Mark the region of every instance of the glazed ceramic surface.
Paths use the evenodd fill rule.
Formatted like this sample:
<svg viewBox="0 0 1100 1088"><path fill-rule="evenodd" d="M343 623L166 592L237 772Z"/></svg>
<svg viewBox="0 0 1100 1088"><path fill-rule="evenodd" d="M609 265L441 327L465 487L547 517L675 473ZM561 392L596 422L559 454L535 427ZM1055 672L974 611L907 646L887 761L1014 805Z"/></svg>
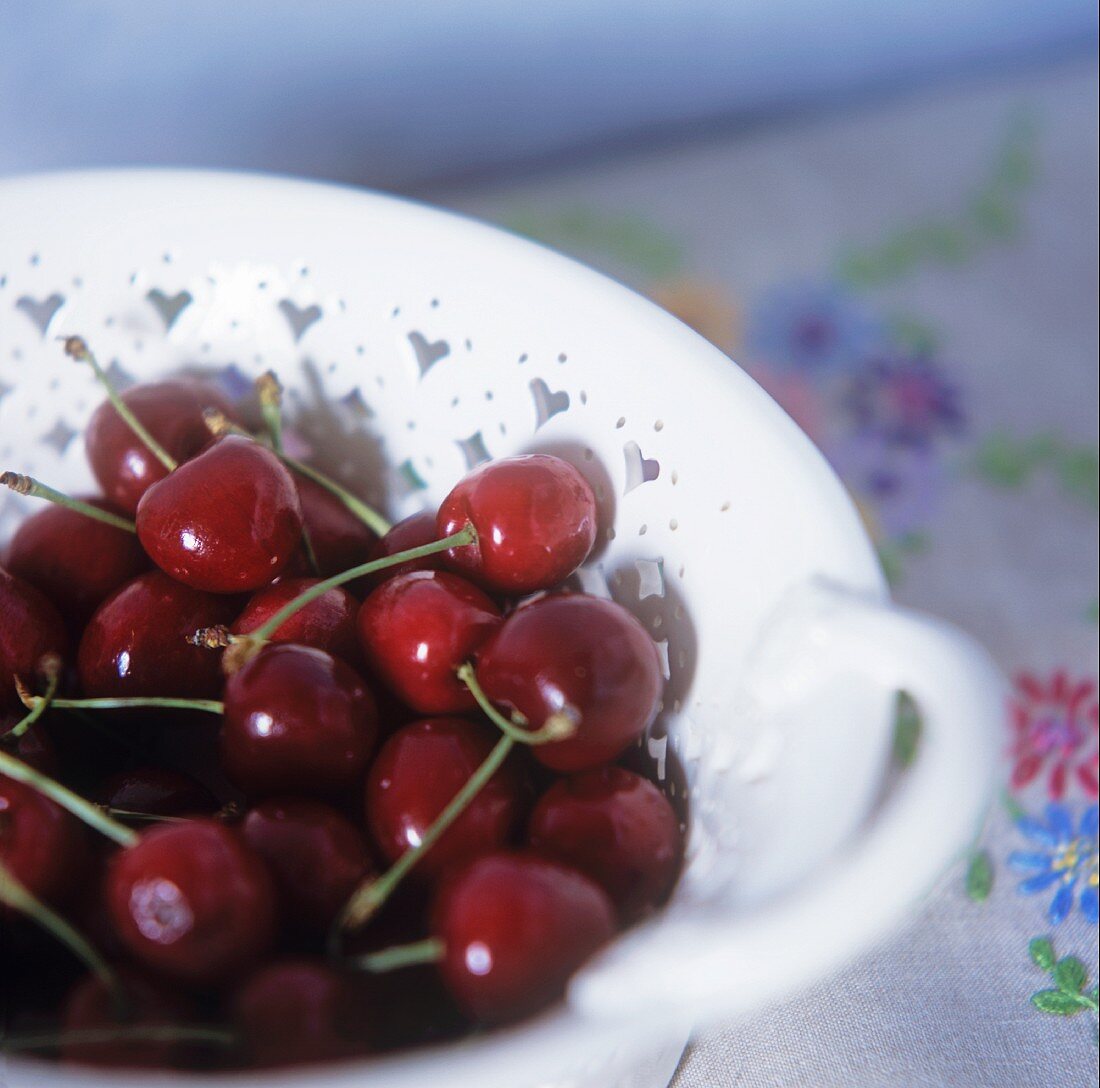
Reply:
<svg viewBox="0 0 1100 1088"><path fill-rule="evenodd" d="M566 455L590 478L601 504L601 537L579 580L591 592L609 593L641 618L660 647L666 678L663 708L639 752L689 821L688 863L674 900L663 914L621 938L576 978L565 1005L530 1023L457 1045L329 1069L200 1080L394 1088L629 1088L665 1084L691 1027L751 1009L807 985L875 941L900 919L970 839L986 800L999 721L1000 683L983 652L961 634L891 606L870 544L848 496L809 440L737 366L682 324L621 286L551 252L479 224L410 203L349 189L231 174L135 171L30 177L0 184L0 464L77 493L92 488L80 431L102 396L90 371L63 355L57 337L81 333L121 385L183 371L205 372L239 395L268 367L282 377L297 438L327 467L350 481L381 480L371 495L397 516L435 505L464 471L487 458L539 450ZM926 719L916 761L902 773L890 773L892 705L902 688L914 696ZM121 1084L125 1075L80 1072L13 1059L0 1072L10 1085ZM9 494L0 501L0 541L30 507Z"/></svg>

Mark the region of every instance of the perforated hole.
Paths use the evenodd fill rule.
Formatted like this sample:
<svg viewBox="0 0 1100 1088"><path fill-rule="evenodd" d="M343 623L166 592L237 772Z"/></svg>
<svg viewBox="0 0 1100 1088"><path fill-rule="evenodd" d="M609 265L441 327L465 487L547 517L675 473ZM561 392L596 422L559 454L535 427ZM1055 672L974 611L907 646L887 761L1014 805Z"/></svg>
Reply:
<svg viewBox="0 0 1100 1088"><path fill-rule="evenodd" d="M656 480L660 472L660 466L657 460L645 458L640 448L636 442L631 441L624 444L624 453L626 469L626 481L623 494L627 494L644 483Z"/></svg>
<svg viewBox="0 0 1100 1088"><path fill-rule="evenodd" d="M435 365L450 354L450 344L445 340L429 341L421 332L414 330L409 333L407 338L413 349L421 378Z"/></svg>

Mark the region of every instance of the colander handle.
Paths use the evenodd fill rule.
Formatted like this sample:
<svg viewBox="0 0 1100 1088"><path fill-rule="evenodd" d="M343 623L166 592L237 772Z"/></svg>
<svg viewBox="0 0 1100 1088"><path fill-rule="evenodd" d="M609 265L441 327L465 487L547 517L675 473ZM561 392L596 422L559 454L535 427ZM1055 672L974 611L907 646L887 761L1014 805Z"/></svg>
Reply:
<svg viewBox="0 0 1100 1088"><path fill-rule="evenodd" d="M948 863L971 843L991 794L1003 709L1003 681L985 651L969 637L943 623L834 587L819 587L799 599L769 631L753 667L753 697L768 714L812 705L812 692L840 670L892 692L907 690L921 709L923 726L916 758L869 826L819 873L762 908L748 910L723 901L672 906L666 916L626 935L576 978L568 996L572 1007L586 1017L697 1025L759 1007L815 980L883 936L932 885Z"/></svg>

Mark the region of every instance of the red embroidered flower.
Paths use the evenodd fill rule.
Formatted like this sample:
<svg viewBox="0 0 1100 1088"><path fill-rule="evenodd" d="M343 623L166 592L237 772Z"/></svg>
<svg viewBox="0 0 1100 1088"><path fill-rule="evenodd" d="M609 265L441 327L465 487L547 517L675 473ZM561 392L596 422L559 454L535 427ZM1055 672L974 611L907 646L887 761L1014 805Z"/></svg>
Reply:
<svg viewBox="0 0 1100 1088"><path fill-rule="evenodd" d="M1044 770L1048 770L1047 791L1052 800L1062 800L1069 780L1075 779L1088 796L1097 797L1100 760L1098 756L1098 708L1096 683L1090 680L1072 681L1064 670L1053 672L1047 683L1028 673L1018 673L1015 679L1015 690L1010 709L1010 718L1014 733L1011 755L1014 761L1011 778L1012 788L1019 789L1033 782Z"/></svg>

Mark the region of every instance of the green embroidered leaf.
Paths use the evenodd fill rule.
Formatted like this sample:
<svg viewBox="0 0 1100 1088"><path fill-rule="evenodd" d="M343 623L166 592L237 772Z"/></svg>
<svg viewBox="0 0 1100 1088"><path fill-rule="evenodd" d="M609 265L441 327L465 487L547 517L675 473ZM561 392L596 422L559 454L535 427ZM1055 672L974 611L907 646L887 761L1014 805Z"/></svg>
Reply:
<svg viewBox="0 0 1100 1088"><path fill-rule="evenodd" d="M1018 488L1026 482L1033 468L1032 460L1026 449L1009 435L999 432L990 435L979 445L975 457L975 469L978 475L994 485L1007 488Z"/></svg>
<svg viewBox="0 0 1100 1088"><path fill-rule="evenodd" d="M1080 960L1072 956L1065 956L1055 965L1052 972L1052 977L1057 986L1064 992L1070 992L1075 995L1079 994L1087 980L1087 970Z"/></svg>
<svg viewBox="0 0 1100 1088"><path fill-rule="evenodd" d="M1001 801L1010 819L1015 822L1026 815L1026 811L1008 790L1004 790L1001 794ZM1051 958L1051 963L1053 963L1053 954Z"/></svg>
<svg viewBox="0 0 1100 1088"><path fill-rule="evenodd" d="M1086 504L1094 511L1100 508L1100 455L1095 448L1082 448L1065 451L1060 460L1058 471L1062 487L1071 497Z"/></svg>
<svg viewBox="0 0 1100 1088"><path fill-rule="evenodd" d="M992 862L988 852L983 850L975 853L971 860L967 871L965 884L967 896L974 902L984 902L989 896L993 885L994 873Z"/></svg>
<svg viewBox="0 0 1100 1088"><path fill-rule="evenodd" d="M1029 944L1029 954L1032 962L1042 969L1048 971L1054 966L1055 958L1053 946L1050 940L1046 938L1035 938Z"/></svg>
<svg viewBox="0 0 1100 1088"><path fill-rule="evenodd" d="M1032 995L1031 1002L1037 1009L1044 1012L1062 1016L1068 1016L1073 1015L1081 1011L1082 1005L1077 997L1058 990L1043 990Z"/></svg>

